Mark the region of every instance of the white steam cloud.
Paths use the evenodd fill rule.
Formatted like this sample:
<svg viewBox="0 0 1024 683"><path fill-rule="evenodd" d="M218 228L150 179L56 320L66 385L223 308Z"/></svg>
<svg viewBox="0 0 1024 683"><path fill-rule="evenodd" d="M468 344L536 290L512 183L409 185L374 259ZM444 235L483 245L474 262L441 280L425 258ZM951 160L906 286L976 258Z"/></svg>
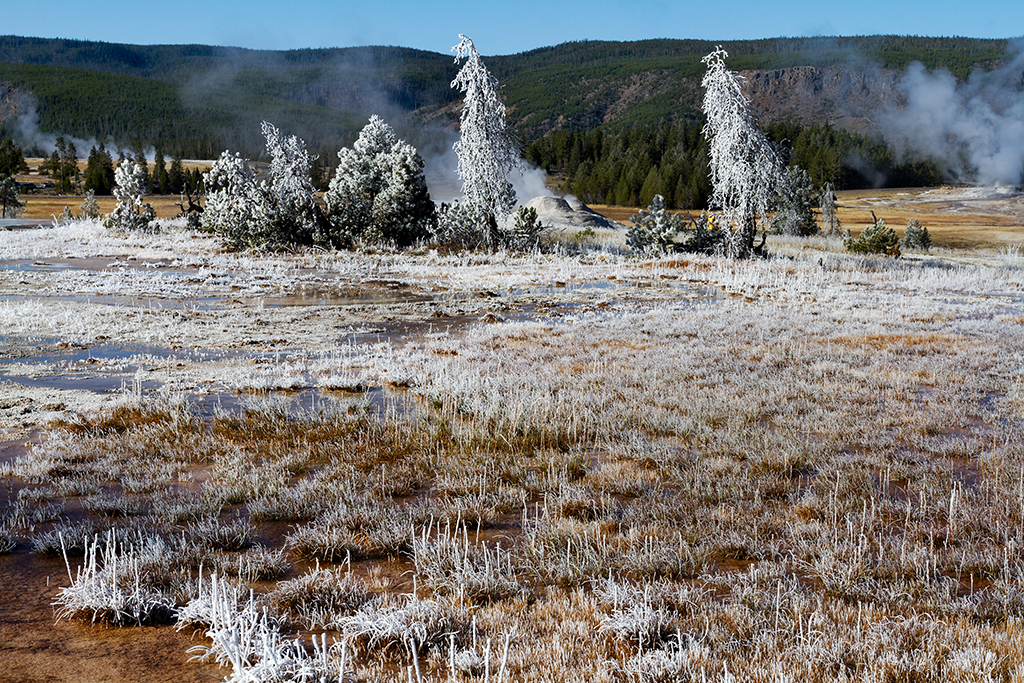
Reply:
<svg viewBox="0 0 1024 683"><path fill-rule="evenodd" d="M95 138L85 139L57 132L45 132L40 129L38 110L34 99L30 94L19 93L15 106L15 112L12 130L14 142L28 152L38 150L48 155L57 149L57 137L62 137L68 142L74 144L78 158L86 158L93 147L98 147L100 143ZM122 148L109 141L106 145L107 153L118 154L122 153ZM142 151L149 162L155 160L155 148L149 146Z"/></svg>
<svg viewBox="0 0 1024 683"><path fill-rule="evenodd" d="M1024 51L1020 51L1001 68L987 72L974 72L966 82L959 84L949 71L928 71L919 62L911 65L902 79L901 88L906 98L905 106L890 108L878 115L878 122L887 140L901 150L916 150L939 160L950 174L959 180L990 185L1020 185L1024 174Z"/></svg>
<svg viewBox="0 0 1024 683"><path fill-rule="evenodd" d="M462 185L457 173L458 159L452 146L458 138L458 133L453 129L431 130L430 140L420 148L419 152L424 159L424 173L432 201L439 202L449 203L461 199ZM546 186L546 172L523 161L520 169L510 172L508 179L513 186L519 204L525 204L532 199L541 196L555 196Z"/></svg>
<svg viewBox="0 0 1024 683"><path fill-rule="evenodd" d="M56 140L59 135L55 133L48 133L40 130L38 113L34 99L22 93L15 104L16 112L13 128L14 142L26 150L37 149L50 153L56 149ZM85 140L71 136L64 135L65 140L73 143L79 156L86 156L93 145L97 145L95 140Z"/></svg>

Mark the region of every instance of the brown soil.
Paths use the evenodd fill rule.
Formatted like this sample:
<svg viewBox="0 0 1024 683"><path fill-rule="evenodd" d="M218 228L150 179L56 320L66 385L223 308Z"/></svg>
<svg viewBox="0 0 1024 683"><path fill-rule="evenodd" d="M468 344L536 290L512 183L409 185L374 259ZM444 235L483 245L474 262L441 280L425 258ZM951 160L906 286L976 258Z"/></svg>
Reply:
<svg viewBox="0 0 1024 683"><path fill-rule="evenodd" d="M188 648L194 645L190 633L177 633L172 626L121 628L111 628L83 623L62 621L56 624L51 606L60 586L68 581L66 567L61 559L40 558L23 544L11 555L0 556L0 661L3 667L0 678L4 683L59 682L93 683L133 681L146 682L210 682L223 680L225 671L213 665L189 662Z"/></svg>

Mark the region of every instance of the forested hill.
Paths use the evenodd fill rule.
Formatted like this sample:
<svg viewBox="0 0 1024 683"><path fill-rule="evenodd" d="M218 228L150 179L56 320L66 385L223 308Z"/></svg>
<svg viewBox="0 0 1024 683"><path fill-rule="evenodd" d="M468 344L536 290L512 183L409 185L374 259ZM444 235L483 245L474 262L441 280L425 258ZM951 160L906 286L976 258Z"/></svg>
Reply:
<svg viewBox="0 0 1024 683"><path fill-rule="evenodd" d="M393 47L262 51L196 45L147 46L0 36L0 79L11 93L31 93L32 100L21 99L23 108L34 102L42 131L128 144L134 139L197 155L226 145L251 152L259 149L258 122L265 118L308 139L315 146L335 147L350 140L367 116L374 112L396 120L413 113L413 121L438 121L448 126L458 103L449 85L457 69L450 55ZM693 120L699 109L701 58L716 46L712 42L691 40L650 40L635 42L575 42L514 55L485 57L485 61L502 83L512 122L529 139L557 129L589 130L598 127L626 128L658 122ZM724 42L731 68L751 74L752 97L768 117L796 118L808 124L857 119L858 112L841 109L848 98L837 92L830 105L794 102L790 93L779 91L780 84L815 93L840 81L833 73L892 73L917 60L930 68L946 68L962 79L974 69L998 66L1008 51L1006 40L877 36L854 38L814 38ZM854 103L868 107L875 96L867 82L868 98ZM866 86L862 79L855 84L863 94Z"/></svg>

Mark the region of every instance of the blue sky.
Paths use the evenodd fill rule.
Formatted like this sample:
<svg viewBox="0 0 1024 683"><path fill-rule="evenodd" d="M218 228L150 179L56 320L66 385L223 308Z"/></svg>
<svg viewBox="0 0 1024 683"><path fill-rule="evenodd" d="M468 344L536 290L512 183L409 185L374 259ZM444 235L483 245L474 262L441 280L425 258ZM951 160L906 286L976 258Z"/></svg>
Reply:
<svg viewBox="0 0 1024 683"><path fill-rule="evenodd" d="M175 0L168 2L53 0L43 3L12 0L0 18L0 33L6 34L148 44L161 43L197 43L267 49L369 45L398 45L446 53L462 32L472 37L482 54L509 54L573 40L633 40L652 38L746 39L783 36L898 34L1003 38L1024 36L1024 11L1019 0L904 0L833 1L787 0L771 3L754 0L683 1L637 0L518 0L507 3L451 1L439 4L417 0L366 0L362 2L315 0Z"/></svg>

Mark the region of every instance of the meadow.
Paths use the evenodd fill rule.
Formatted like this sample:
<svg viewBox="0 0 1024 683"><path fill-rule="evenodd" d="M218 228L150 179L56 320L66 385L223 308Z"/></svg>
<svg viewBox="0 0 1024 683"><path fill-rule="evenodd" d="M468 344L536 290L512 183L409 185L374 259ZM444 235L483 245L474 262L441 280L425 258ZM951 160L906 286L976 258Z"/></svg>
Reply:
<svg viewBox="0 0 1024 683"><path fill-rule="evenodd" d="M841 194L839 218L855 232L875 213L897 229L916 216L931 230L936 248L897 259L847 254L839 238L769 238L771 258L739 261L700 256L637 259L623 253L620 236L557 236L549 252L528 254L360 251L277 254L226 253L214 239L168 222L158 234L124 236L88 222L0 234L0 429L0 507L0 646L9 680L272 681L1020 681L1024 679L1024 217L1019 194L944 189Z"/></svg>

